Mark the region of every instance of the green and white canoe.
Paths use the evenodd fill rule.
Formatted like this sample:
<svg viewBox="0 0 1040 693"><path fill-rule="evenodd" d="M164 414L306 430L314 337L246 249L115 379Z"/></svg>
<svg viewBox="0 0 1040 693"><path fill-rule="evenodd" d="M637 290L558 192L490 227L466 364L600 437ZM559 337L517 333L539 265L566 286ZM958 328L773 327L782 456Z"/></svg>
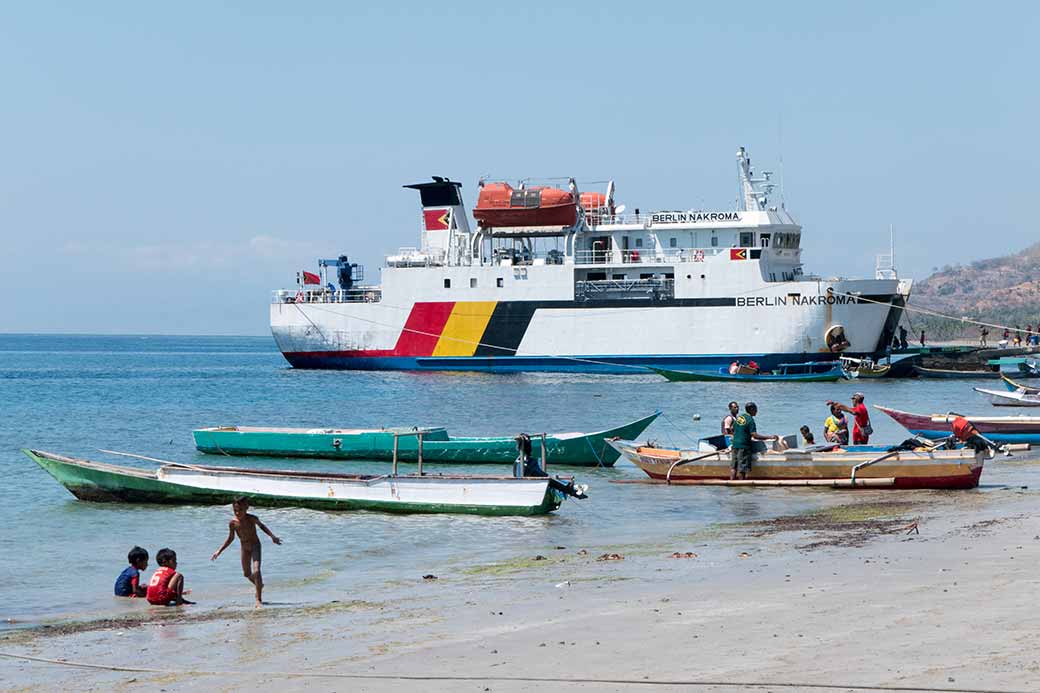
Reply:
<svg viewBox="0 0 1040 693"><path fill-rule="evenodd" d="M397 429L319 429L230 426L197 429L193 433L197 450L209 454L379 460L389 461L393 458L395 434L398 441L398 460L415 461L419 453L416 432L423 432L423 459L425 463L511 464L517 456L516 442L513 437L450 437L444 428ZM621 455L604 441L609 438L637 439L661 413L656 413L616 428L590 433L562 433L546 434L546 453L550 465L593 466L612 466Z"/></svg>
<svg viewBox="0 0 1040 693"><path fill-rule="evenodd" d="M359 475L199 466L167 463L153 470L100 463L36 450L22 451L79 499L84 501L169 504L229 504L238 496L248 496L254 505L272 507L300 507L334 511L365 510L398 513L453 513L487 515L541 515L557 510L565 496L558 488L572 486L570 480L545 477L466 476L433 474L383 475Z"/></svg>

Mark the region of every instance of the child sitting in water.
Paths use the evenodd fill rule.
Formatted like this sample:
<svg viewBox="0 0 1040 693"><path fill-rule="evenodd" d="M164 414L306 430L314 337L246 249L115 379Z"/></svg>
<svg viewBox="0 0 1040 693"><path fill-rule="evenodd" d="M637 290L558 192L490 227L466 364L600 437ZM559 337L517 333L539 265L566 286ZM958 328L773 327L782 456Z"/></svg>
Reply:
<svg viewBox="0 0 1040 693"><path fill-rule="evenodd" d="M114 587L114 596L135 598L146 596L146 588L140 584L140 573L147 569L149 556L147 550L135 545L129 552L127 558L130 565L123 570L117 578Z"/></svg>
<svg viewBox="0 0 1040 693"><path fill-rule="evenodd" d="M263 605L262 598L263 583L261 571L261 544L257 531L257 527L270 536L274 544L282 544L281 539L273 534L256 516L247 513L249 505L248 498L243 496L236 499L232 505L234 516L229 522L229 534L222 546L211 556L211 560L216 560L219 556L233 541L237 532L240 542L242 571L245 578L255 585L256 609Z"/></svg>
<svg viewBox="0 0 1040 693"><path fill-rule="evenodd" d="M177 562L177 557L175 552L167 547L159 550L156 556L156 562L160 566L153 574L149 582L146 594L147 601L154 605L173 605L192 604L195 603L184 599L184 578L183 574L176 572Z"/></svg>

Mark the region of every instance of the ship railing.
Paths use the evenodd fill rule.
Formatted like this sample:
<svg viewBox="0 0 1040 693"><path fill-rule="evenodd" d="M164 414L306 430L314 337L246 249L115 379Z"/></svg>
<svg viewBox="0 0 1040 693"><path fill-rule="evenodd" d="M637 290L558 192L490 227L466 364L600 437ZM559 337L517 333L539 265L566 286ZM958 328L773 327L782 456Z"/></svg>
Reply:
<svg viewBox="0 0 1040 693"><path fill-rule="evenodd" d="M608 249L578 250L575 254L575 264L607 264L611 263L636 264L653 264L691 262L702 262L721 253L728 252L729 248L715 247L697 248L665 249L659 252L652 248L648 249Z"/></svg>
<svg viewBox="0 0 1040 693"><path fill-rule="evenodd" d="M674 299L674 279L654 279L624 280L588 280L575 282L575 299L581 301L611 300L616 299L653 300Z"/></svg>
<svg viewBox="0 0 1040 693"><path fill-rule="evenodd" d="M281 289L272 292L272 303L283 304L291 303L300 304L356 303L373 303L381 301L381 288L360 286L348 290L308 289Z"/></svg>

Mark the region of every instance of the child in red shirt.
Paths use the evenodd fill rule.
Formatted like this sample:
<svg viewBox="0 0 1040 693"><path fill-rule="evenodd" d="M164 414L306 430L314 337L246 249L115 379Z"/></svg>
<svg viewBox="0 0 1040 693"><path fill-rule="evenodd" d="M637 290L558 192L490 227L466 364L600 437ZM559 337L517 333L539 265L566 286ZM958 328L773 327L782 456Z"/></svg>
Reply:
<svg viewBox="0 0 1040 693"><path fill-rule="evenodd" d="M184 579L183 574L176 572L177 562L176 554L172 549L162 548L156 555L156 563L160 566L153 574L147 587L146 598L149 603L155 605L171 605L192 604L195 603L184 599Z"/></svg>

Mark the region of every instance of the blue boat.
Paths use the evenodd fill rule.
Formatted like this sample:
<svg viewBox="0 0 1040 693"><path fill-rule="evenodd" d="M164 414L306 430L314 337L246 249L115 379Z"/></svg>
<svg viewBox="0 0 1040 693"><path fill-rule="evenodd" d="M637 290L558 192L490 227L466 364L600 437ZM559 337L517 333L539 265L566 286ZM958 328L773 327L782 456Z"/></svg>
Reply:
<svg viewBox="0 0 1040 693"><path fill-rule="evenodd" d="M783 381L806 382L834 382L845 376L839 361L818 361L799 363L781 363L774 370L751 373L730 373L731 367L721 368L716 371L675 371L650 367L649 369L672 382L708 382L731 381L764 382Z"/></svg>

